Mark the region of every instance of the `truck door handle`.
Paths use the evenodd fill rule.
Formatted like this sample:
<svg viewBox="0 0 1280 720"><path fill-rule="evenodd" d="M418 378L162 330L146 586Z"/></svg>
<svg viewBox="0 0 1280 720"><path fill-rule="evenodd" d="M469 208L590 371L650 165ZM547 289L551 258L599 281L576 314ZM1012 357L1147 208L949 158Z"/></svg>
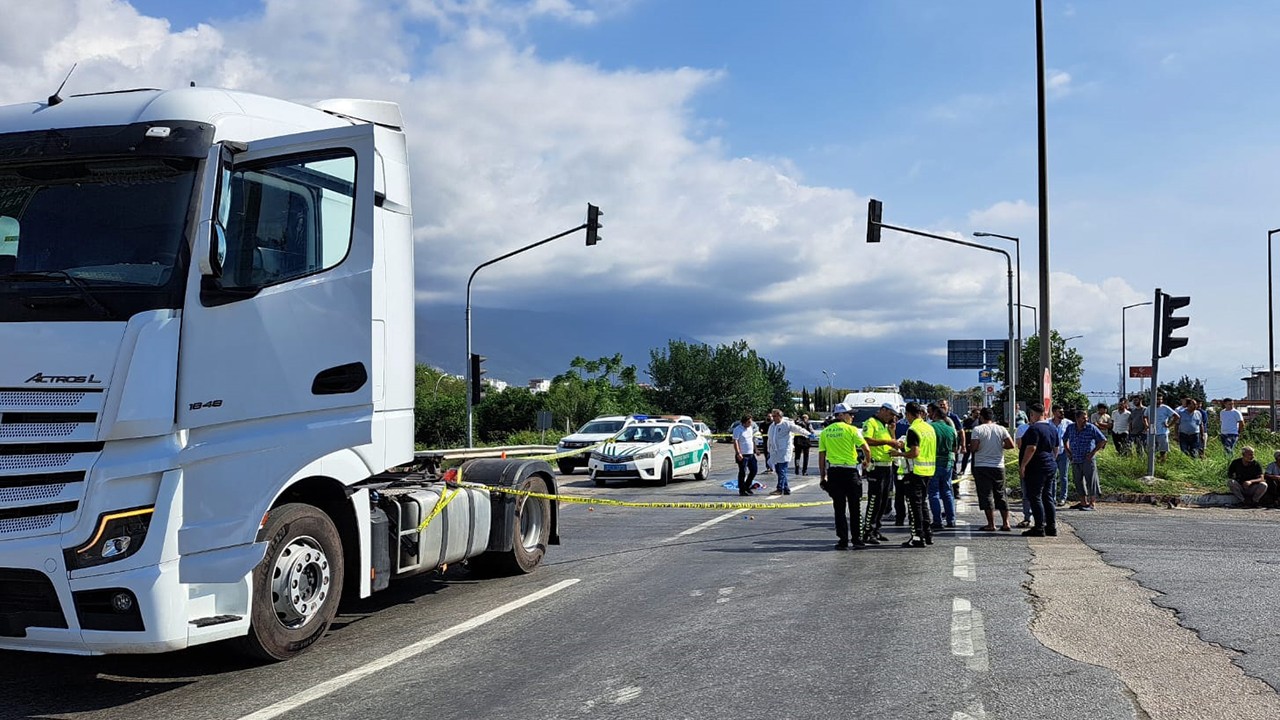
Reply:
<svg viewBox="0 0 1280 720"><path fill-rule="evenodd" d="M363 363L357 362L342 365L323 370L316 375L313 381L311 392L315 395L326 395L347 394L355 392L362 388L368 381L367 371Z"/></svg>

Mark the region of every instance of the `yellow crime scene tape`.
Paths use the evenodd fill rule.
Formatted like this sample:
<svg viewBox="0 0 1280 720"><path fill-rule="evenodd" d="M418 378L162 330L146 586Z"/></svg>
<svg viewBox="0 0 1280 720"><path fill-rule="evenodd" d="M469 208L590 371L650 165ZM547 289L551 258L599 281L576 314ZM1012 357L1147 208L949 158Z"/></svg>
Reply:
<svg viewBox="0 0 1280 720"><path fill-rule="evenodd" d="M718 501L696 502L649 502L627 501L554 493L543 493L462 481L462 465L456 469L456 486L442 493L432 511L417 527L418 532L425 530L429 525L459 493L462 487L486 490L491 493L496 493L550 500L571 504L650 509L717 510L721 511L744 510L793 509L827 506L831 501L793 502L734 502ZM526 459L550 461L565 457L589 453L606 445L617 441L616 436L591 446L543 456L532 456Z"/></svg>

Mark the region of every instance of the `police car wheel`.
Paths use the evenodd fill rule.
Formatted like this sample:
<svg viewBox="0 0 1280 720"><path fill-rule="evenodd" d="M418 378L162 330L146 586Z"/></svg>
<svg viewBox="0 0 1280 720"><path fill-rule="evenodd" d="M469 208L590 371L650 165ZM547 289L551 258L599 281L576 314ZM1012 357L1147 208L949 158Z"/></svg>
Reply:
<svg viewBox="0 0 1280 720"><path fill-rule="evenodd" d="M566 460L561 460L557 462L559 470L562 475L571 475L575 473L576 466L573 462Z"/></svg>
<svg viewBox="0 0 1280 720"><path fill-rule="evenodd" d="M660 485L665 486L669 484L672 480L672 465L670 459L665 459L663 463L658 481Z"/></svg>
<svg viewBox="0 0 1280 720"><path fill-rule="evenodd" d="M704 454L699 469L694 475L694 479L700 481L706 480L709 476L710 467L709 456Z"/></svg>

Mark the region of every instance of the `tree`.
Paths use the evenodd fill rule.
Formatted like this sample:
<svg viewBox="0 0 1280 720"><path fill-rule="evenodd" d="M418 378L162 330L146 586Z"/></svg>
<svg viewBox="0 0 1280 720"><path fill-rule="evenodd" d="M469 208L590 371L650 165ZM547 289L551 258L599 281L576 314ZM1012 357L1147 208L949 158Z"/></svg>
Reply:
<svg viewBox="0 0 1280 720"><path fill-rule="evenodd" d="M930 401L951 398L953 394L953 389L944 384L933 384L921 380L903 379L899 384L899 392L906 399L910 399Z"/></svg>
<svg viewBox="0 0 1280 720"><path fill-rule="evenodd" d="M1076 349L1067 347L1058 331L1053 330L1050 336L1051 376L1052 404L1068 407L1089 408L1089 400L1081 391L1083 357ZM1020 402L1038 402L1042 401L1039 336L1033 335L1026 338L1022 349L1017 395ZM1006 380L1004 356L1000 357L1000 366L993 372L995 381L1003 384ZM1007 389L1002 389L998 396L1000 401L1008 401Z"/></svg>
<svg viewBox="0 0 1280 720"><path fill-rule="evenodd" d="M768 370L754 350L743 340L713 348L705 344L671 340L665 348L654 348L650 354L649 374L653 381L655 401L664 410L710 418L714 426L722 430L728 428L743 412L750 412L758 417L773 406L789 406L790 392L785 382L785 369L779 364L770 364ZM774 403L778 382L787 388L783 403ZM772 382L766 375L766 371L775 378Z"/></svg>
<svg viewBox="0 0 1280 720"><path fill-rule="evenodd" d="M811 398L806 387L802 387L801 399L802 411L807 412L814 408L811 402Z"/></svg>
<svg viewBox="0 0 1280 720"><path fill-rule="evenodd" d="M636 366L623 364L622 354L590 360L580 357L573 358L568 371L554 378L545 399L545 409L552 410L556 426L566 423L572 429L600 415L650 412L653 408L648 396L638 384Z"/></svg>
<svg viewBox="0 0 1280 720"><path fill-rule="evenodd" d="M432 448L460 447L466 443L466 389L464 381L422 364L417 364L415 374L415 441Z"/></svg>
<svg viewBox="0 0 1280 720"><path fill-rule="evenodd" d="M530 430L536 427L538 411L543 409L545 399L541 393L536 394L524 387L509 387L500 392L488 391L481 403L475 407L476 433L482 441L491 442L502 440L512 433L523 430Z"/></svg>
<svg viewBox="0 0 1280 720"><path fill-rule="evenodd" d="M1207 404L1207 399L1202 379L1197 378L1193 379L1184 374L1176 383L1159 383L1158 393L1163 394L1169 405L1175 405L1185 398L1193 398L1203 405Z"/></svg>
<svg viewBox="0 0 1280 720"><path fill-rule="evenodd" d="M758 358L762 375L771 392L771 408L779 408L789 415L794 414L794 405L792 401L792 395L789 384L786 379L785 366L781 363L770 361L764 358Z"/></svg>

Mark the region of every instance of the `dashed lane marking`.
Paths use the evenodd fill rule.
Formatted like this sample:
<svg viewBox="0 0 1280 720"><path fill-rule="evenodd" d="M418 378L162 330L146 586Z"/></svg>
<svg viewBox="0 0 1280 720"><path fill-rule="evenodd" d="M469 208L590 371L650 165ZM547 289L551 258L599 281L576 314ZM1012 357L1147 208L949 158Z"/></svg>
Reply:
<svg viewBox="0 0 1280 720"><path fill-rule="evenodd" d="M953 577L973 583L976 579L975 565L974 560L967 547L963 546L957 546L954 548L953 571Z"/></svg>
<svg viewBox="0 0 1280 720"><path fill-rule="evenodd" d="M954 656L964 658L967 666L970 670L981 672L989 672L989 662L985 632L985 625L982 613L973 609L969 599L955 597L953 601L951 624L951 649Z"/></svg>

